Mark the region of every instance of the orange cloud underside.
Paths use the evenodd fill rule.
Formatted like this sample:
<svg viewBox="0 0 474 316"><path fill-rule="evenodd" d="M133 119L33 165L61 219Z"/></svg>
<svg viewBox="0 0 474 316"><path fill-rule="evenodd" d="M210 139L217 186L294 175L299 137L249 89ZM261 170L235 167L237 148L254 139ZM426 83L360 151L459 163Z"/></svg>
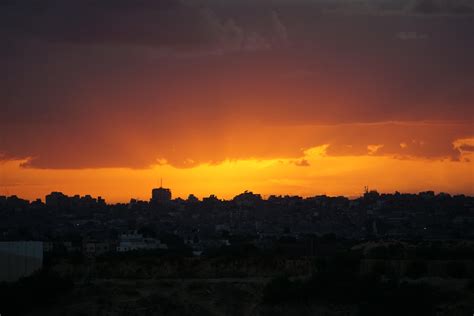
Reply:
<svg viewBox="0 0 474 316"><path fill-rule="evenodd" d="M464 153L462 161L423 159L419 158L399 159L388 156L359 155L355 156L330 156L326 154L327 145L307 149L299 159L252 159L225 161L218 164L204 164L191 168L176 168L167 164L153 166L147 169L105 168L101 169L61 170L22 168L21 164L26 161L14 160L1 163L1 181L0 194L14 194L30 199L41 197L54 190L60 190L67 194L83 194L101 195L111 202L126 202L131 198L149 199L151 187L156 186L160 177L164 178L164 185L171 188L175 197L186 197L191 193L201 197L215 194L222 198L229 198L245 190L251 190L265 195L274 194L295 194L306 196L321 194L355 196L359 195L365 185L386 192L400 191L407 192L416 192L424 190L433 190L454 193L474 194L474 164L471 159L472 153Z"/></svg>

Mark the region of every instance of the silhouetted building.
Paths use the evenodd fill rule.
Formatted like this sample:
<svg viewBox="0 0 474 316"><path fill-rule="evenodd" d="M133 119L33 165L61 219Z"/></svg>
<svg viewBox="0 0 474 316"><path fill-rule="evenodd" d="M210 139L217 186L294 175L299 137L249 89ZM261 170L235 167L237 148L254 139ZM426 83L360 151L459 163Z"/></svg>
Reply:
<svg viewBox="0 0 474 316"><path fill-rule="evenodd" d="M46 195L45 201L47 206L56 208L59 207L64 207L69 205L69 199L67 196L60 192L52 192L48 195Z"/></svg>
<svg viewBox="0 0 474 316"><path fill-rule="evenodd" d="M195 196L196 195L190 194L187 199L186 201L189 203L199 203L199 199Z"/></svg>
<svg viewBox="0 0 474 316"><path fill-rule="evenodd" d="M152 190L152 196L151 201L153 202L160 203L170 202L172 197L171 190L166 188L160 187L161 188L156 188Z"/></svg>
<svg viewBox="0 0 474 316"><path fill-rule="evenodd" d="M258 203L262 201L261 195L259 194L253 194L252 192L246 191L245 192L234 197L233 200L237 205L242 206L254 206Z"/></svg>

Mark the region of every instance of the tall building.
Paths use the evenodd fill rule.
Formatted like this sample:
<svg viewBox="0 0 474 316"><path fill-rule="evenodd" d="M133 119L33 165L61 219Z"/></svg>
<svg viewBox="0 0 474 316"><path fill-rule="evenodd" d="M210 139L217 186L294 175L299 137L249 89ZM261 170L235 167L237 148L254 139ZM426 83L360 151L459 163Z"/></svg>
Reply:
<svg viewBox="0 0 474 316"><path fill-rule="evenodd" d="M170 189L161 187L159 188L154 188L152 191L152 196L151 200L152 202L161 203L165 203L171 201L172 196L171 191Z"/></svg>

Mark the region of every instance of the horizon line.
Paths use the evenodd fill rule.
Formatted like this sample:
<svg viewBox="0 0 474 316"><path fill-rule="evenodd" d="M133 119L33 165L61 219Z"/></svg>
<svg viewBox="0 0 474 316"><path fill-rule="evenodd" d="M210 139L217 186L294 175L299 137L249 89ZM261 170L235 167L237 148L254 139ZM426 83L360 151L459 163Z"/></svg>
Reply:
<svg viewBox="0 0 474 316"><path fill-rule="evenodd" d="M214 197L221 201L231 201L238 196L246 193L260 196L263 201L268 201L270 197L285 198L295 198L308 199L320 197L337 198L345 198L351 200L355 200L364 197L365 193L369 193L374 192L381 196L384 195L419 195L425 193L433 193L434 196L447 195L452 197L459 196L474 198L474 195L462 193L452 193L441 191L429 190L425 190L414 192L406 192L396 190L392 192L380 192L375 189L363 192L359 195L334 195L322 193L322 194L307 195L289 194L261 194L250 190L246 190L233 196L232 198L219 198L216 194L212 194L200 196L191 193L185 198L178 196L171 199L172 202L180 199L186 201L191 195L197 198L201 202L206 198ZM104 196L100 195L94 196L91 194L73 194L69 195L61 191L52 191L41 198L40 197L31 199L24 198L16 194L4 195L0 193L0 198L10 198L15 197L19 199L27 201L30 203L38 201L45 202L47 196L53 193L59 193L64 195L69 198L78 197L83 198L88 196L96 200L100 199L107 200ZM107 205L122 204L127 204L134 200L138 202L150 202L152 198L146 199L135 198L131 196L128 202L113 202L109 203L105 202ZM168 189L167 187L162 189Z"/></svg>

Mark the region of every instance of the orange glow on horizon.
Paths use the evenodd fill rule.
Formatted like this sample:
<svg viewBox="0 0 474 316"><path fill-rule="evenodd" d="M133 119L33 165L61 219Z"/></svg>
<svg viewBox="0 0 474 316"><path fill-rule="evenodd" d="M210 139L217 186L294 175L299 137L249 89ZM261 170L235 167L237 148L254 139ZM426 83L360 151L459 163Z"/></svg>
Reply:
<svg viewBox="0 0 474 316"><path fill-rule="evenodd" d="M171 188L174 197L186 198L191 193L201 198L213 194L221 198L229 199L245 190L249 190L267 196L272 194L311 196L323 194L331 195L360 196L365 185L382 192L418 192L426 190L433 190L456 194L474 194L474 164L471 153L466 153L461 161L423 159L419 158L399 159L388 156L375 156L370 154L359 156L331 156L326 154L327 145L307 149L301 158L227 160L219 164L202 164L192 168L180 169L166 164L144 169L113 168L61 170L25 168L20 166L25 160L10 160L1 163L1 178L0 195L17 195L31 200L41 198L52 191L61 191L69 195L78 194L82 195L89 194L106 198L107 202L127 202L132 198L146 200L150 199L151 189L159 184L158 180L163 177L165 186ZM378 147L372 147L371 153Z"/></svg>

